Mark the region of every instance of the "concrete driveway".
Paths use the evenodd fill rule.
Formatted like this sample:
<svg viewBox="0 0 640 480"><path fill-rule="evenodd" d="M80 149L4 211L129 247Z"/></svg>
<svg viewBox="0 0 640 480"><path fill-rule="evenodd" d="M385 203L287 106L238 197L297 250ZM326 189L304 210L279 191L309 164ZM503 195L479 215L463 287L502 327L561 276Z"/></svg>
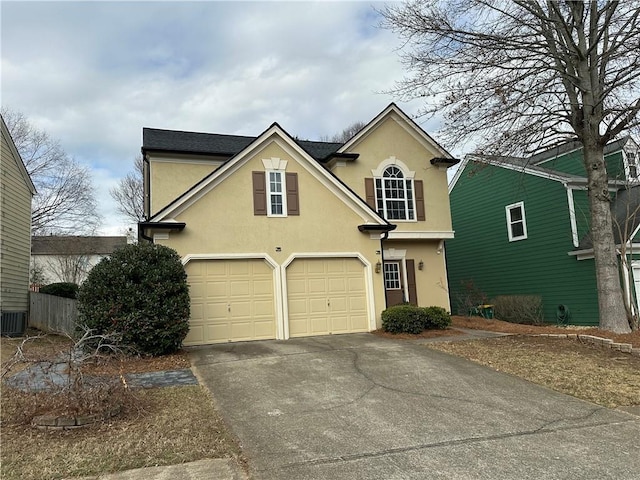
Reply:
<svg viewBox="0 0 640 480"><path fill-rule="evenodd" d="M248 342L191 349L190 354L199 380L211 390L221 412L241 441L255 479L617 479L640 479L640 417L606 409L410 342L383 339L367 333L275 341Z"/></svg>

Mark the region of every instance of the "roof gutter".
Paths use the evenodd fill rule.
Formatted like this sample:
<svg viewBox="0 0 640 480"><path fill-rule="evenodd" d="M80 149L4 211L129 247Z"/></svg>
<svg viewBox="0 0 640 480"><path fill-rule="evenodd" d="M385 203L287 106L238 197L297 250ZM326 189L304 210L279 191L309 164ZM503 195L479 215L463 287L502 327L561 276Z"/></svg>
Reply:
<svg viewBox="0 0 640 480"><path fill-rule="evenodd" d="M176 231L182 231L186 227L186 223L182 222L138 222L138 237L153 243L153 238L144 234L144 228L163 230Z"/></svg>
<svg viewBox="0 0 640 480"><path fill-rule="evenodd" d="M430 163L435 166L446 166L446 168L448 168L459 163L460 161L459 159L451 158L439 157L435 157L430 160Z"/></svg>
<svg viewBox="0 0 640 480"><path fill-rule="evenodd" d="M388 232L396 229L398 225L388 224L384 225L374 224L363 224L358 226L358 230L361 232L367 232L378 231L388 233Z"/></svg>

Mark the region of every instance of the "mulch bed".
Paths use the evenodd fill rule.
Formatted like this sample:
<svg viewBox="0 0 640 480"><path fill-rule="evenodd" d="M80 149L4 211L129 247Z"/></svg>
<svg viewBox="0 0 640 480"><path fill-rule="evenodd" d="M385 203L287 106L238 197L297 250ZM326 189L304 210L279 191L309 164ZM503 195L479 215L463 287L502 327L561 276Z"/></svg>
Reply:
<svg viewBox="0 0 640 480"><path fill-rule="evenodd" d="M550 334L554 333L563 334L573 333L587 335L591 335L611 339L615 342L620 343L630 343L636 348L640 348L640 330L635 331L628 334L618 334L593 327L561 327L548 325L542 326L516 324L493 319L490 320L479 317L452 316L452 327L486 330L503 333L522 334L526 335L537 334Z"/></svg>
<svg viewBox="0 0 640 480"><path fill-rule="evenodd" d="M562 334L570 334L591 335L610 339L617 343L627 343L632 344L634 348L640 348L640 330L627 334L618 334L593 327L584 327L574 326L562 327L551 325L538 326L532 325L517 324L494 319L487 319L479 317L452 316L452 326L443 330L426 330L419 334L392 334L379 329L371 333L385 338L406 339L434 338L459 335L463 333L459 328L482 330L519 335Z"/></svg>

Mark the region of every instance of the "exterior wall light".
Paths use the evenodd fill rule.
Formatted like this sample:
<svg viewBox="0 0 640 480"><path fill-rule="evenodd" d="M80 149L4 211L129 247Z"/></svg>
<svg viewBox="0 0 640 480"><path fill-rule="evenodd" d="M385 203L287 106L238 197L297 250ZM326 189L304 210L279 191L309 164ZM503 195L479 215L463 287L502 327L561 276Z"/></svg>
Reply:
<svg viewBox="0 0 640 480"><path fill-rule="evenodd" d="M376 273L380 273L382 265L380 261L378 261L375 265L375 271Z"/></svg>
<svg viewBox="0 0 640 480"><path fill-rule="evenodd" d="M424 268L424 263L421 259L418 264L418 268L419 270L423 270Z"/></svg>

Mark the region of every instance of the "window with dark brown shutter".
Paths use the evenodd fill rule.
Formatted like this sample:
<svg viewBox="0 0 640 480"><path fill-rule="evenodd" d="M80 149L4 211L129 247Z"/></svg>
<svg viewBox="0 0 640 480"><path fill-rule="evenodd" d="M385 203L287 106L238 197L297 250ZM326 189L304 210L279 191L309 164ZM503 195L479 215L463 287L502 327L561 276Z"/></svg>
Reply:
<svg viewBox="0 0 640 480"><path fill-rule="evenodd" d="M374 185L374 178L365 178L365 194L366 202L371 208L376 209L376 203Z"/></svg>
<svg viewBox="0 0 640 480"><path fill-rule="evenodd" d="M267 215L267 200L266 189L265 172L252 171L253 190L254 215Z"/></svg>
<svg viewBox="0 0 640 480"><path fill-rule="evenodd" d="M300 215L298 192L298 184L297 173L286 173L286 182L287 204L287 215Z"/></svg>
<svg viewBox="0 0 640 480"><path fill-rule="evenodd" d="M414 180L415 194L416 212L416 216L418 221L425 221L425 207L424 203L423 180Z"/></svg>

